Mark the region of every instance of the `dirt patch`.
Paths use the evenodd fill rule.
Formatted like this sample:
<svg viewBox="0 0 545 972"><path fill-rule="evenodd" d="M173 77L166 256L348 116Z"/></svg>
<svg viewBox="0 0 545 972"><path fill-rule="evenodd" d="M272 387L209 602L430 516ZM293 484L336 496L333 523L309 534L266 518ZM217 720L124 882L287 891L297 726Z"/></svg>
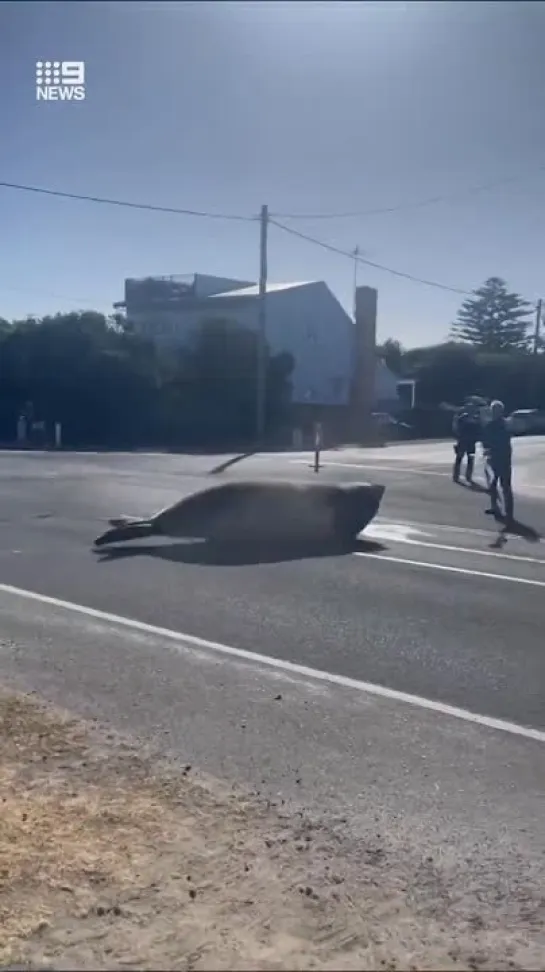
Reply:
<svg viewBox="0 0 545 972"><path fill-rule="evenodd" d="M212 782L198 781L191 766L175 774L142 755L124 741L99 737L95 729L38 703L33 697L0 694L0 965L18 964L59 969L169 968L182 970L261 969L474 969L544 968L543 950L515 931L500 931L481 919L444 923L419 904L407 884L387 877L382 847L368 848L359 882L351 873L340 839L302 818L285 818ZM436 881L430 869L425 881Z"/></svg>

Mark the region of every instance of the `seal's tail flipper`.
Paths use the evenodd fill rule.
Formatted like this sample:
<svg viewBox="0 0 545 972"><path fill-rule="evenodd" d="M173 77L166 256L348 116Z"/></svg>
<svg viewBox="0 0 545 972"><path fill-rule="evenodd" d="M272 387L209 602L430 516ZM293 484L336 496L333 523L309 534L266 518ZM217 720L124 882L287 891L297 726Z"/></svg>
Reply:
<svg viewBox="0 0 545 972"><path fill-rule="evenodd" d="M152 536L157 533L156 527L153 521L148 521L140 520L126 523L122 521L115 521L120 524L108 530L94 541L95 546L101 546L113 543L122 542L138 539L144 539Z"/></svg>

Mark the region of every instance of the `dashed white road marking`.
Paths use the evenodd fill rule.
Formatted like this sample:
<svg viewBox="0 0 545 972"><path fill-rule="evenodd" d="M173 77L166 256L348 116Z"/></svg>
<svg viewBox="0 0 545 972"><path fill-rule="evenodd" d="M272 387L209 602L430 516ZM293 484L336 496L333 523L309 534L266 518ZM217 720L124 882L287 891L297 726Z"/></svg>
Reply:
<svg viewBox="0 0 545 972"><path fill-rule="evenodd" d="M545 588L545 580L540 580L497 573L487 572L475 569L435 563L387 555L380 553L372 554L362 551L354 551L354 556L372 558L374 562L379 560L398 564L454 573L458 574L503 581L530 586Z"/></svg>
<svg viewBox="0 0 545 972"><path fill-rule="evenodd" d="M477 713L434 700L403 692L380 685L321 670L212 641L115 614L6 584L0 584L0 593L47 605L102 622L151 636L166 639L177 645L179 651L203 650L311 680L347 688L361 693L407 704L480 726L539 742L545 744L545 731Z"/></svg>

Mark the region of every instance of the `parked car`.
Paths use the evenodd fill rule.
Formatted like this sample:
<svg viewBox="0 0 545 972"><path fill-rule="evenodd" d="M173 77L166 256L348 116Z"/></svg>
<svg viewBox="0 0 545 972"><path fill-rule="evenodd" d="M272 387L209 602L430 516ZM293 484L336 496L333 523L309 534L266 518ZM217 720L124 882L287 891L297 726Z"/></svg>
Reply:
<svg viewBox="0 0 545 972"><path fill-rule="evenodd" d="M541 411L537 409L520 409L514 411L509 415L507 420L513 435L533 435L545 434L545 411Z"/></svg>

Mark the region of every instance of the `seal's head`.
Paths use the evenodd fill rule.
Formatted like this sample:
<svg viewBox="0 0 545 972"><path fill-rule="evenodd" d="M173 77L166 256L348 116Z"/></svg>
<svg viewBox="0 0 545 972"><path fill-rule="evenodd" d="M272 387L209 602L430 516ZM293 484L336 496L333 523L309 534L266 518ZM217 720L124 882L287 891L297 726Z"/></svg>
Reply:
<svg viewBox="0 0 545 972"><path fill-rule="evenodd" d="M336 518L337 530L345 539L354 539L371 522L378 512L386 487L380 484L354 483L340 487L336 502L337 512Z"/></svg>
<svg viewBox="0 0 545 972"><path fill-rule="evenodd" d="M349 494L352 509L356 518L361 516L362 522L361 530L377 515L385 490L385 486L380 484L355 484L353 493Z"/></svg>

